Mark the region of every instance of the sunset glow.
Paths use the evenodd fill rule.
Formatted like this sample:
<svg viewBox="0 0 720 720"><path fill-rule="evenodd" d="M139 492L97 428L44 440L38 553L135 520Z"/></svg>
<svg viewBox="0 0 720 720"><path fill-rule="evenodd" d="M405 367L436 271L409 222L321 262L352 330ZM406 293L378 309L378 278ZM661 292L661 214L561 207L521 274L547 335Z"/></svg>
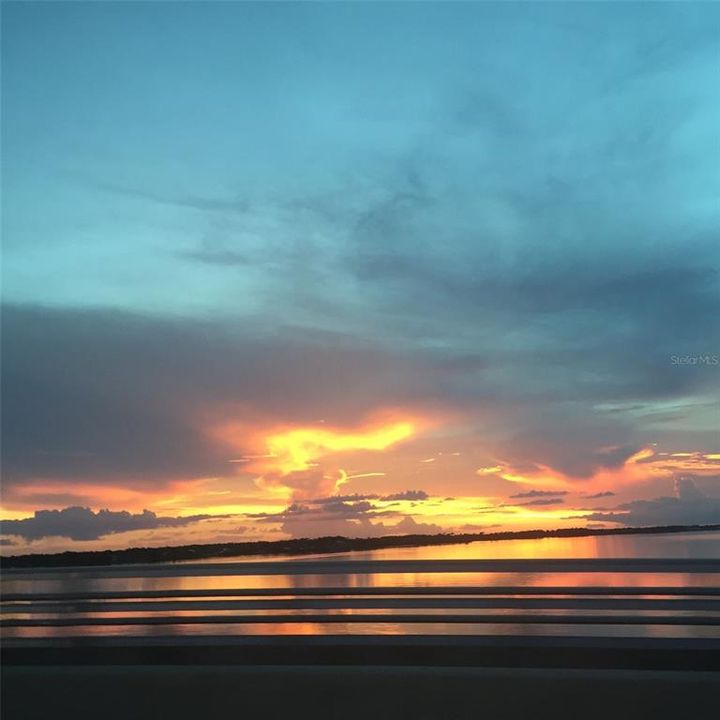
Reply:
<svg viewBox="0 0 720 720"><path fill-rule="evenodd" d="M261 472L271 472L286 475L292 472L306 470L315 466L317 460L330 454L358 450L381 451L413 436L416 430L414 423L407 421L402 421L376 427L372 426L349 432L337 429L313 428L295 428L268 435L263 439L268 452L268 458L252 465Z"/></svg>
<svg viewBox="0 0 720 720"><path fill-rule="evenodd" d="M308 498L337 492L348 480L347 471L338 464L343 457L358 453L383 451L413 437L425 423L416 419L389 420L385 419L352 428L335 428L322 425L275 428L247 433L233 423L221 427L217 434L230 444L237 444L250 435L252 444L258 451L244 455L235 461L244 473L254 474L256 484L261 488L286 498ZM382 473L359 473L361 477L379 477Z"/></svg>
<svg viewBox="0 0 720 720"><path fill-rule="evenodd" d="M2 553L341 537L720 524L720 299L717 197L717 53L712 32L720 5L711 3L71 3L3 2L3 48Z"/></svg>

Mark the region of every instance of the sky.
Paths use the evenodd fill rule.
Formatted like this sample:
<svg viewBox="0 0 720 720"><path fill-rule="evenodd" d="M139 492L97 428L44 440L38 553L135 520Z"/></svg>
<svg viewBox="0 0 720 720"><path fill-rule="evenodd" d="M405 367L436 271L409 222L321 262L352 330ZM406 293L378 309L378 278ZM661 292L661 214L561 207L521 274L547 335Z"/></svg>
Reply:
<svg viewBox="0 0 720 720"><path fill-rule="evenodd" d="M720 523L720 90L720 5L712 3L364 3L62 2L3 2L2 13L2 549L4 554L297 537Z"/></svg>

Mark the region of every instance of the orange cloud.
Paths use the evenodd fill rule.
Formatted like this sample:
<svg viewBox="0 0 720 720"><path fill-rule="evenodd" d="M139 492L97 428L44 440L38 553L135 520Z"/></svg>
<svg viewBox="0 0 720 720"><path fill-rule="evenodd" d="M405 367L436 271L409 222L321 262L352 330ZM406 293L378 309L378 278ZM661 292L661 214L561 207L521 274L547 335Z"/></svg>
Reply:
<svg viewBox="0 0 720 720"><path fill-rule="evenodd" d="M299 428L283 431L267 436L264 443L271 457L260 464L282 474L306 470L312 467L315 460L327 454L352 450L383 450L415 434L415 425L409 421L402 421L376 427L366 427L354 432L347 432L335 429Z"/></svg>
<svg viewBox="0 0 720 720"><path fill-rule="evenodd" d="M185 479L165 483L157 489L95 483L70 483L64 479L50 479L35 480L15 487L4 493L3 505L0 509L0 519L17 519L27 516L39 508L46 509L60 509L70 506L85 506L97 509L125 510L136 512L151 508L174 496L192 497L197 494L199 486L206 482L204 479Z"/></svg>
<svg viewBox="0 0 720 720"><path fill-rule="evenodd" d="M257 474L256 482L261 488L276 489L296 499L302 499L335 493L347 479L347 473L336 464L330 467L320 461L337 454L360 451L382 451L414 436L427 425L427 421L417 418L392 418L384 417L352 429L322 426L312 426L274 427L249 433L237 424L226 425L217 430L218 437L236 446L249 444L256 450L234 462L242 462L244 471Z"/></svg>
<svg viewBox="0 0 720 720"><path fill-rule="evenodd" d="M562 490L577 489L580 484L584 490L631 485L652 479L673 477L680 473L690 473L698 475L720 474L720 455L695 452L658 453L653 447L648 446L639 450L618 467L599 468L590 478L577 478L562 473L548 466L538 465L536 470L528 471L514 470L510 463L501 463L492 467L486 467L476 470L476 474L481 475L493 474L511 482L548 489Z"/></svg>

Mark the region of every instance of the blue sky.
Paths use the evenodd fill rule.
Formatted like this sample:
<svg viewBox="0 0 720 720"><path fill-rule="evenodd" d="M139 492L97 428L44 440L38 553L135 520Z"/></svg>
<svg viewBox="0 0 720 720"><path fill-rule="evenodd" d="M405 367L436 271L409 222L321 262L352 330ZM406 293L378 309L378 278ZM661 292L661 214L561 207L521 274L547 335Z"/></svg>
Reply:
<svg viewBox="0 0 720 720"><path fill-rule="evenodd" d="M387 407L452 419L439 434L464 439L491 466L498 457L517 468L541 465L574 478L591 477L604 448L662 447L668 452L718 452L718 369L670 360L718 353L719 288L718 6L708 3L7 3L3 5L3 287L7 344L7 457L11 486L71 482L84 475L100 485L140 486L223 474L228 459L197 430L197 418L228 414L254 422L309 424L320 418L341 427L357 426ZM468 495L478 490L474 455L465 470ZM393 492L405 487L411 473L398 467ZM439 470L427 490L441 494L444 481ZM83 452L98 460L81 468ZM99 434L89 449L88 427Z"/></svg>
<svg viewBox="0 0 720 720"><path fill-rule="evenodd" d="M711 22L718 10L709 5L327 4L177 3L10 4L5 11L6 296L12 300L178 312L262 313L264 304L289 300L297 264L317 253L314 269L328 276L334 300L364 306L367 283L356 279L353 244L378 245L360 250L425 257L455 270L515 272L520 264L565 260L569 249L579 262L649 262L709 250L717 214L718 173L713 148L719 116L714 77L717 46ZM368 222L396 222L395 237L363 237L356 226L369 215Z"/></svg>

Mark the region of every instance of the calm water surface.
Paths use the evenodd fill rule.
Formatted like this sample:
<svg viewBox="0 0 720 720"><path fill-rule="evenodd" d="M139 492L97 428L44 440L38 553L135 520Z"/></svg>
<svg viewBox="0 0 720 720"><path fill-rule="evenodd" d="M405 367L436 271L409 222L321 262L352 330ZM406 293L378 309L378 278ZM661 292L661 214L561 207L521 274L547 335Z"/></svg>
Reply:
<svg viewBox="0 0 720 720"><path fill-rule="evenodd" d="M309 587L348 589L356 587L447 587L540 586L561 588L571 586L716 587L719 576L710 574L639 573L411 573L250 576L221 575L215 576L146 577L87 578L82 573L66 571L5 575L0 581L3 593L59 593L217 590L220 596L223 590L243 588L262 590L272 588L287 589L286 599L292 599L296 590ZM177 625L78 627L5 628L4 636L11 637L111 634L153 635L182 634L331 634L344 633L543 634L703 636L720 637L718 626L602 625L513 625L502 622L502 615L514 611L490 610L498 615L498 624L454 625L442 622L443 610L421 610L423 614L438 613L438 624L392 623L388 614L372 623L321 623L300 621L304 614L318 614L314 609L277 610L271 609L222 611L224 616L237 613L269 617L277 611L297 617L299 622L281 623L190 625L182 622L184 617L207 615L207 611L190 609L154 610L144 600L137 600L138 611L92 613L93 617L145 617L157 614L175 617ZM233 558L200 561L222 563L275 559L285 561L294 559L319 562L345 560L527 559L574 558L676 558L697 559L720 558L720 532L686 533L474 542L469 544L378 550L321 555ZM334 609L334 613L384 614L387 610L359 609ZM34 618L68 617L66 613L32 614ZM568 614L562 610L542 610L543 614ZM8 617L27 618L31 615L18 613ZM88 613L76 612L73 617L89 617ZM625 616L639 613L632 611L621 611ZM575 616L587 611L573 610Z"/></svg>

